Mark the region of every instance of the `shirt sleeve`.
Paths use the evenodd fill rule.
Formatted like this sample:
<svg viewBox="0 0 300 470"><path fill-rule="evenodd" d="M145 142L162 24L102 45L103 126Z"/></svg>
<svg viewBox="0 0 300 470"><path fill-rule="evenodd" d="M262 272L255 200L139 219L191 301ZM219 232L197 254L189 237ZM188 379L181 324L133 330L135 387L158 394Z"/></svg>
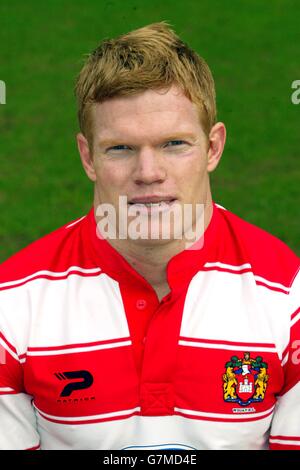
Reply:
<svg viewBox="0 0 300 470"><path fill-rule="evenodd" d="M299 269L292 285L289 296L289 304L291 316L290 325L290 341L284 353L282 362L285 380L284 386L278 397L272 422L269 444L271 450L300 450L300 273Z"/></svg>
<svg viewBox="0 0 300 470"><path fill-rule="evenodd" d="M39 448L39 436L37 431L35 414L31 403L32 397L25 393L23 385L23 369L16 348L7 339L1 326L1 310L0 313L0 450L34 450Z"/></svg>

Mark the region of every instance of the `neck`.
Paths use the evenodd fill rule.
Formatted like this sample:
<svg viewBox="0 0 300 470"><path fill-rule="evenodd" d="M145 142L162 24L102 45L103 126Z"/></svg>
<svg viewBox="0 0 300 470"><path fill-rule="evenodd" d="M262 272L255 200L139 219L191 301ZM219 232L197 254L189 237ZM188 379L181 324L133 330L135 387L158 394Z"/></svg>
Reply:
<svg viewBox="0 0 300 470"><path fill-rule="evenodd" d="M164 292L166 287L168 292L169 290L166 274L166 266L172 257L184 250L184 245L182 240L174 240L171 242L164 244L140 245L135 241L131 241L131 243L124 243L124 240L109 240L109 242L126 260L137 272L147 280L156 291L160 290Z"/></svg>
<svg viewBox="0 0 300 470"><path fill-rule="evenodd" d="M113 248L117 250L136 271L147 280L157 293L159 300L167 294L170 290L167 280L166 268L169 261L175 256L186 248L187 240L181 239L165 240L162 244L162 240L148 241L150 240L114 239L107 240ZM213 211L213 205L210 197L204 206L204 229L205 231L211 219Z"/></svg>

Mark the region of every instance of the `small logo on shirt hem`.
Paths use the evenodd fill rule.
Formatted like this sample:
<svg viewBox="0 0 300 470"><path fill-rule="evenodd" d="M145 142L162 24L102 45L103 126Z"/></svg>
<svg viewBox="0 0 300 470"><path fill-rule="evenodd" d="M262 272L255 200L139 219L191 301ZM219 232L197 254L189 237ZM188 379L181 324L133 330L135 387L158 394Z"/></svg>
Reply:
<svg viewBox="0 0 300 470"><path fill-rule="evenodd" d="M250 407L248 408L232 408L232 412L237 414L244 413L251 413L256 412L256 409L254 407Z"/></svg>
<svg viewBox="0 0 300 470"><path fill-rule="evenodd" d="M96 400L96 397L94 396L90 396L92 397L84 397L72 399L71 398L67 399L58 399L57 402L59 404L79 404L83 402L87 402L91 401Z"/></svg>

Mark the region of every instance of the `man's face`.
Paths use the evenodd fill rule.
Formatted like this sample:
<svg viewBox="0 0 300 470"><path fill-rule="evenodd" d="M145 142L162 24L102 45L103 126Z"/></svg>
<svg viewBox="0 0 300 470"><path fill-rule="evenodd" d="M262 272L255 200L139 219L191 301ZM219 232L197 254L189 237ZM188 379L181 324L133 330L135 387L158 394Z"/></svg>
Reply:
<svg viewBox="0 0 300 470"><path fill-rule="evenodd" d="M93 148L90 154L91 165L84 164L87 174L95 183L95 206L105 203L112 204L116 209L118 219L119 212L119 196L127 196L130 210L141 209L144 217L149 217L169 210L176 204L183 208L185 204L205 204L210 201L210 194L208 173L216 166L209 162L208 154L209 142L201 127L197 108L175 85L167 91L150 90L128 97L117 97L95 105L93 109ZM82 144L78 144L83 154ZM159 206L153 204L163 201Z"/></svg>

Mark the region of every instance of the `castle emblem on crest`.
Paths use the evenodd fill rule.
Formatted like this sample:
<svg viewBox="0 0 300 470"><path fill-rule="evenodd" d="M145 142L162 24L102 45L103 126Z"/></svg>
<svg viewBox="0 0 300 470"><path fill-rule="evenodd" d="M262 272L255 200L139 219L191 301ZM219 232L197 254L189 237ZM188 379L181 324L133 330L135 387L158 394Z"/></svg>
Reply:
<svg viewBox="0 0 300 470"><path fill-rule="evenodd" d="M262 402L264 399L267 387L269 376L267 373L268 366L261 356L256 356L255 359L250 357L250 353L245 351L243 359L233 355L230 360L225 365L226 372L223 375L223 393L224 401L232 403L239 403L242 407L254 402Z"/></svg>

